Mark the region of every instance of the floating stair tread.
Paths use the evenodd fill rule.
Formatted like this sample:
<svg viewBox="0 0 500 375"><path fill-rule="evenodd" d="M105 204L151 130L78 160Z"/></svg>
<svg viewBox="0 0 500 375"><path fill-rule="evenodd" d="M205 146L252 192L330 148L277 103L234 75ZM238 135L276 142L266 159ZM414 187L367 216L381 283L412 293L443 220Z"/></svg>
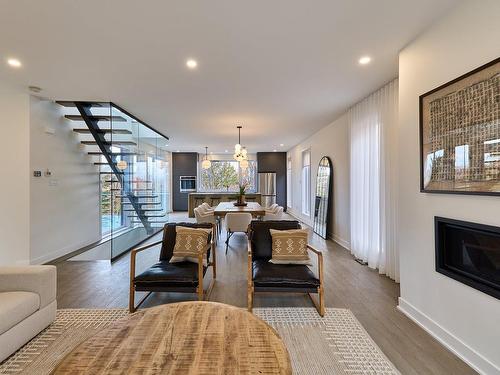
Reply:
<svg viewBox="0 0 500 375"><path fill-rule="evenodd" d="M107 102L84 102L91 107L109 107L111 103ZM69 101L57 100L56 103L62 106L70 108L75 108L76 106L74 101Z"/></svg>
<svg viewBox="0 0 500 375"><path fill-rule="evenodd" d="M165 217L167 214L166 213L162 215L145 215L142 217L148 218L152 218ZM137 218L137 216L135 215L130 215L127 217L132 218Z"/></svg>
<svg viewBox="0 0 500 375"><path fill-rule="evenodd" d="M127 182L135 184L144 183L152 183L152 181L141 181L134 180L130 181L125 181ZM121 181L115 180L107 180L103 182L112 183L110 182L114 183L118 183Z"/></svg>
<svg viewBox="0 0 500 375"><path fill-rule="evenodd" d="M163 209L138 209L138 211L145 212L156 212L163 211ZM121 209L125 212L134 212L137 210L133 209Z"/></svg>
<svg viewBox="0 0 500 375"><path fill-rule="evenodd" d="M156 223L157 224L161 224L167 222L165 221L146 221L147 223L152 224ZM131 220L130 223L135 224L142 224L142 222L140 221Z"/></svg>
<svg viewBox="0 0 500 375"><path fill-rule="evenodd" d="M114 145L132 145L134 146L138 144L132 141L113 141L111 142L107 141L105 142L101 142L105 145L113 146ZM81 141L82 144L87 145L97 145L97 142L95 141ZM115 154L114 152L113 156Z"/></svg>
<svg viewBox="0 0 500 375"><path fill-rule="evenodd" d="M125 118L121 116L98 115L97 115L93 115L89 116L89 118L94 121L105 121L122 122L126 122ZM65 115L64 117L69 120L76 121L84 121L83 117L80 115Z"/></svg>
<svg viewBox="0 0 500 375"><path fill-rule="evenodd" d="M102 129L102 128L98 131L98 133L107 134L131 134L133 133L129 130L125 129ZM76 128L72 131L83 134L87 134L91 133L90 129L80 128Z"/></svg>
<svg viewBox="0 0 500 375"><path fill-rule="evenodd" d="M143 188L139 189L131 189L129 190L136 191L153 191L153 188ZM120 188L113 188L109 190L113 191L122 191L122 189ZM115 182L117 182L116 180Z"/></svg>
<svg viewBox="0 0 500 375"><path fill-rule="evenodd" d="M133 200L142 199L151 199L158 198L158 195L150 195L142 197L138 195L133 195L135 196L130 197L127 195L116 195L117 198L125 199L129 199L132 198Z"/></svg>
<svg viewBox="0 0 500 375"><path fill-rule="evenodd" d="M117 152L113 153L108 153L111 155L139 155L138 153L130 152ZM91 151L93 152L88 152L88 155L103 155L103 153L99 151Z"/></svg>

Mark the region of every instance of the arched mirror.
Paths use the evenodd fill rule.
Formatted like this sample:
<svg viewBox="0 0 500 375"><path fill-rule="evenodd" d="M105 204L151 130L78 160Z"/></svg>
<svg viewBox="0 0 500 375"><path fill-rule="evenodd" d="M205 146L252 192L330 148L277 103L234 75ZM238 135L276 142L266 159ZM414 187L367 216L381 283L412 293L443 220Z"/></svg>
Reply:
<svg viewBox="0 0 500 375"><path fill-rule="evenodd" d="M315 233L326 239L328 235L329 226L331 218L331 212L333 197L333 169L330 157L324 156L320 161L318 168L315 199L314 214L314 224L313 229Z"/></svg>

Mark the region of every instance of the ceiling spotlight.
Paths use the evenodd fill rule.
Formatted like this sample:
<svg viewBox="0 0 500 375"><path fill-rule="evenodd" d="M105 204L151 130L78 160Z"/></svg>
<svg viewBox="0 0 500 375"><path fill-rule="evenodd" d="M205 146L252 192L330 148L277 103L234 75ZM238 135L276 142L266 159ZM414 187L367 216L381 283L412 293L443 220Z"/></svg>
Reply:
<svg viewBox="0 0 500 375"><path fill-rule="evenodd" d="M8 65L12 66L10 67L18 68L22 66L21 61L15 58L9 58L7 61Z"/></svg>
<svg viewBox="0 0 500 375"><path fill-rule="evenodd" d="M276 148L275 150L274 148L273 152L277 152Z"/></svg>
<svg viewBox="0 0 500 375"><path fill-rule="evenodd" d="M189 69L193 69L197 68L198 63L197 62L197 61L193 59L189 59L186 61L186 65Z"/></svg>
<svg viewBox="0 0 500 375"><path fill-rule="evenodd" d="M282 143L281 142L280 147L283 147L285 145Z"/></svg>
<svg viewBox="0 0 500 375"><path fill-rule="evenodd" d="M364 56L362 57L358 60L359 64L364 65L365 65L371 62L371 57L367 56Z"/></svg>
<svg viewBox="0 0 500 375"><path fill-rule="evenodd" d="M225 150L225 153L228 153L228 150Z"/></svg>

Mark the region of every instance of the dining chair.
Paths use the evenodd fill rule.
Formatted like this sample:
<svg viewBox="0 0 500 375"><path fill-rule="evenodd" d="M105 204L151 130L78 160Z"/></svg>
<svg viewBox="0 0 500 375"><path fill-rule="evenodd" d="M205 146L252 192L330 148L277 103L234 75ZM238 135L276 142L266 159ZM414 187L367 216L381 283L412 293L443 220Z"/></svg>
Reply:
<svg viewBox="0 0 500 375"><path fill-rule="evenodd" d="M204 202L199 206L202 207L206 212L211 211L213 212L214 211L213 207L208 204L207 202Z"/></svg>
<svg viewBox="0 0 500 375"><path fill-rule="evenodd" d="M218 228L219 226L219 222L213 212L214 211L205 211L205 210L202 205L200 205L194 209L195 218L197 223L208 223L213 224L216 228L214 242L217 243L218 241L218 235L220 231Z"/></svg>
<svg viewBox="0 0 500 375"><path fill-rule="evenodd" d="M270 210L266 210L266 212L264 216L264 220L281 220L283 213L284 210L282 206L278 206L278 204L272 211Z"/></svg>
<svg viewBox="0 0 500 375"><path fill-rule="evenodd" d="M228 244L231 237L235 232L242 232L247 234L249 225L252 221L252 213L233 212L235 213L227 213L225 216L225 223L227 235L226 244L226 255L228 250Z"/></svg>

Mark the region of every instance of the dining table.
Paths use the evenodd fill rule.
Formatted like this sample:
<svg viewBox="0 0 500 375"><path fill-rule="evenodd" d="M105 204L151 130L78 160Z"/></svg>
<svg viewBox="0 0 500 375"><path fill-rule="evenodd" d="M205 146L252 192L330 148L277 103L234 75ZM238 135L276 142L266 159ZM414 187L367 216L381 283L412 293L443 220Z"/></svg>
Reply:
<svg viewBox="0 0 500 375"><path fill-rule="evenodd" d="M255 202L247 202L247 206L235 206L234 202L221 202L214 208L214 215L218 217L224 217L228 213L251 213L255 217L259 218L264 216L266 212L264 207L262 207L259 203Z"/></svg>

